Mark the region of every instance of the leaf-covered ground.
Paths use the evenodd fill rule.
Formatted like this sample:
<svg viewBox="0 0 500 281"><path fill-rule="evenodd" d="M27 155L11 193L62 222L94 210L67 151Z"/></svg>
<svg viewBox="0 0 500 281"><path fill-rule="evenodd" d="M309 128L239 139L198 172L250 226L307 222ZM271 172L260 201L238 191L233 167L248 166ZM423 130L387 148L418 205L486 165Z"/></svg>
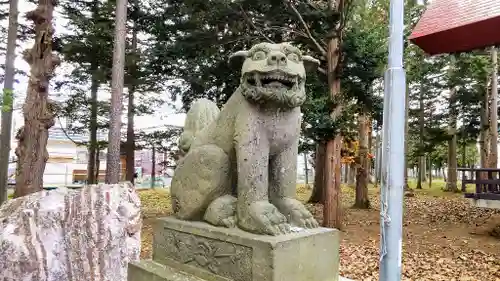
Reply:
<svg viewBox="0 0 500 281"><path fill-rule="evenodd" d="M479 209L469 206L468 202L459 194L450 194L441 192L438 187L431 190L416 191L414 197L405 197L403 260L403 280L416 280L451 281L455 280L500 281L500 239L491 236L495 233L495 226L500 224L500 211ZM344 187L342 199L344 206L344 227L342 231L340 251L341 261L341 275L356 280L378 280L379 238L379 191L375 188L370 189L371 210L351 210L354 198L353 188ZM151 224L154 218L170 214L171 210L169 194L162 190L140 191L143 207L144 224L143 231L142 258L148 258L151 254L152 233ZM298 197L302 200L306 200L311 192L308 188L298 187ZM307 205L320 221L323 208L318 205ZM500 229L496 229L497 234Z"/></svg>

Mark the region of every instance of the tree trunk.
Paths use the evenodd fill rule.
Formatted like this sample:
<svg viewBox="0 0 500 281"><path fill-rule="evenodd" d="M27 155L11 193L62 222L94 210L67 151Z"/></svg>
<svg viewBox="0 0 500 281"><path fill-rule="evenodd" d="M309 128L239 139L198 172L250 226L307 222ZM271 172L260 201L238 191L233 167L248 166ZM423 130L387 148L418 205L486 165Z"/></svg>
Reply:
<svg viewBox="0 0 500 281"><path fill-rule="evenodd" d="M381 173L382 163L381 159L382 153L382 144L381 139L380 132L377 132L376 139L376 150L375 163L375 167L376 183L379 184L381 183Z"/></svg>
<svg viewBox="0 0 500 281"><path fill-rule="evenodd" d="M92 142L90 142L90 143L87 150L88 151L87 168L87 176L86 183L90 185L90 184L94 184L97 183L96 176L95 178L96 167L95 148L92 147ZM90 129L91 134L92 136L92 129Z"/></svg>
<svg viewBox="0 0 500 281"><path fill-rule="evenodd" d="M25 51L23 55L25 59L31 67L25 103L23 107L24 125L17 133L18 145L16 149L16 154L18 158L17 167L15 197L19 197L42 190L43 186L43 176L46 163L49 157L46 147L48 138L48 129L54 125L53 105L48 98L49 82L54 73L54 69L60 62L59 58L52 52L52 38L54 31L52 24L54 5L54 1L50 0L39 0L37 8L33 11L27 13L26 17L34 22L35 38L35 42L32 48Z"/></svg>
<svg viewBox="0 0 500 281"><path fill-rule="evenodd" d="M453 192L458 192L457 183L457 133L456 135L457 117L458 113L456 107L455 97L456 93L456 89L452 88L450 92L450 111L449 130L450 138L448 142L448 179L445 190Z"/></svg>
<svg viewBox="0 0 500 281"><path fill-rule="evenodd" d="M341 135L336 135L334 138L327 141L325 163L325 199L323 211L323 225L324 227L341 229L342 225L341 220L341 183L340 179L341 171L341 155L342 139ZM328 44L328 59L328 82L331 98L334 99L340 94L340 77L337 72L338 70L340 47L339 38L332 38ZM339 104L335 109L333 109L331 116L334 121L339 118L342 110Z"/></svg>
<svg viewBox="0 0 500 281"><path fill-rule="evenodd" d="M95 164L95 170L93 173L95 180L94 184L95 183L96 185L99 181L100 169L100 154L101 150L99 146L97 146L94 154Z"/></svg>
<svg viewBox="0 0 500 281"><path fill-rule="evenodd" d="M309 203L324 203L324 190L325 182L324 178L325 174L325 168L324 170L325 165L326 149L326 143L321 142L316 145L315 162L316 162L315 167L314 184L312 194L309 200Z"/></svg>
<svg viewBox="0 0 500 281"><path fill-rule="evenodd" d="M135 177L134 179L135 169L135 143L134 120L135 111L134 100L134 93L135 87L131 86L129 89L128 101L127 120L127 132L126 149L125 154L126 152L126 180L134 183Z"/></svg>
<svg viewBox="0 0 500 281"><path fill-rule="evenodd" d="M2 108L1 117L0 157L0 205L8 199L8 166L10 158L11 143L13 102L14 102L13 88L15 72L15 65L14 65L16 54L15 55L18 21L18 0L11 0L9 8L9 21L6 56L5 67L4 87L1 108Z"/></svg>
<svg viewBox="0 0 500 281"><path fill-rule="evenodd" d="M357 171L356 164L354 163L352 163L348 165L348 170L347 185L351 187L351 186L355 186L356 182L356 173L357 175L356 169Z"/></svg>
<svg viewBox="0 0 500 281"><path fill-rule="evenodd" d="M356 185L355 202L353 207L358 208L365 209L370 207L370 203L368 197L368 170L369 166L368 149L368 122L367 117L365 113L361 113L358 117L358 132L359 146L357 160L358 164L357 166Z"/></svg>
<svg viewBox="0 0 500 281"><path fill-rule="evenodd" d="M99 82L97 78L97 64L91 66L92 71L91 86L91 92L90 109L91 113L90 122L90 126L89 130L90 132L90 136L88 152L89 157L87 167L87 184L96 184L99 180L95 177L96 171L96 154L98 154L99 148L98 150L97 129L98 101L98 94Z"/></svg>
<svg viewBox="0 0 500 281"><path fill-rule="evenodd" d="M428 161L428 172L429 184L428 186L430 190L432 187L432 158L429 154Z"/></svg>
<svg viewBox="0 0 500 281"><path fill-rule="evenodd" d="M345 163L342 163L341 168L341 182L343 185L346 181L346 176L347 172Z"/></svg>
<svg viewBox="0 0 500 281"><path fill-rule="evenodd" d="M90 119L89 130L90 134L89 139L88 153L87 174L87 184L97 184L97 178L95 177L96 171L96 151L98 151L97 128L98 102L98 91L100 84L98 77L99 62L97 60L93 59L90 66L91 78L91 85L90 90L91 94L90 105ZM99 1L95 0L92 3L91 12L92 10L92 18L97 19L99 18ZM98 41L92 41L93 48L97 48Z"/></svg>
<svg viewBox="0 0 500 281"><path fill-rule="evenodd" d="M344 163L343 162L341 170L342 168L341 183L343 184L347 184L349 169L349 165L348 163Z"/></svg>
<svg viewBox="0 0 500 281"><path fill-rule="evenodd" d="M408 182L408 172L409 168L408 161L409 147L408 143L409 123L408 124L409 116L409 109L410 89L408 85L407 86L406 96L405 115L405 140L404 145L405 155L405 159L404 180L404 190L409 190L410 188Z"/></svg>
<svg viewBox="0 0 500 281"><path fill-rule="evenodd" d="M328 140L326 144L325 179L325 202L323 205L323 226L332 228L342 229L342 204L340 198L341 189L340 188L340 176L342 164L341 162L342 136L338 134L332 139ZM339 66L341 50L340 50L342 35L341 27L344 23L340 22L332 32L338 35L329 39L327 43L326 57L327 65L328 87L331 99L335 100L340 93L340 83ZM328 0L328 9L333 12L339 12L344 15L344 5L340 5L343 0ZM339 103L332 111L330 115L335 122L342 114L342 107Z"/></svg>
<svg viewBox="0 0 500 281"><path fill-rule="evenodd" d="M339 133L332 139L328 140L326 145L325 172L325 202L323 206L323 227L342 229L341 214L342 209L341 202L341 159L342 137ZM341 50L340 51L342 32L340 29L341 23L339 23L335 31L338 35L328 40L326 53L328 84L330 96L334 101L340 93L340 83L339 66ZM344 13L344 11L338 11L342 0L328 0L329 11ZM331 116L334 122L340 117L342 109L340 104L332 109ZM342 9L344 9L342 4Z"/></svg>
<svg viewBox="0 0 500 281"><path fill-rule="evenodd" d="M106 174L106 183L111 184L118 183L120 178L120 158L121 128L122 102L122 97L124 85L125 46L126 36L127 1L128 0L119 0L116 2L115 25L115 32L113 56L112 79L112 87L110 120L110 124L108 140L109 141L107 157Z"/></svg>
<svg viewBox="0 0 500 281"><path fill-rule="evenodd" d="M340 229L342 228L341 219L341 200L340 196L341 190L340 182L341 166L341 153L342 137L338 134L334 139L327 142L326 154L325 177L325 199L323 211L324 219L323 226L329 228L335 228Z"/></svg>
<svg viewBox="0 0 500 281"><path fill-rule="evenodd" d="M450 117L449 122L449 134L450 138L448 142L448 172L446 184L445 191L458 192L459 190L457 186L457 124L458 112L456 100L456 89L453 84L450 90L449 105L449 113ZM449 71L453 71L456 58L452 56L452 64Z"/></svg>
<svg viewBox="0 0 500 281"><path fill-rule="evenodd" d="M150 185L151 189L153 189L155 188L155 184L156 166L156 149L154 145L152 147L152 166L151 177L151 181Z"/></svg>
<svg viewBox="0 0 500 281"><path fill-rule="evenodd" d="M372 155L372 144L373 140L372 135L372 120L370 117L366 117L369 118L366 120L367 124L367 142L368 140L367 147L367 152ZM367 169L366 167L367 175L367 179L369 184L373 184L372 177L374 173L372 173L372 158L368 157L368 154L367 157Z"/></svg>
<svg viewBox="0 0 500 281"><path fill-rule="evenodd" d="M465 168L466 167L467 167L466 159L467 153L466 151L467 147L467 142L465 140L465 133L464 133L462 145L462 162L461 166ZM465 176L465 173L464 174Z"/></svg>
<svg viewBox="0 0 500 281"><path fill-rule="evenodd" d="M423 157L423 174L422 178L423 182L427 182L427 157L425 154Z"/></svg>
<svg viewBox="0 0 500 281"><path fill-rule="evenodd" d="M136 81L137 57L137 35L138 31L136 25L138 24L134 22L134 26L132 32L132 40L131 49L132 53L130 65L129 70L129 86L127 116L127 124L126 157L126 180L134 183L135 177L134 178L135 170L135 140L134 123L135 109L134 100L134 96L136 89ZM138 7L136 1L133 1L134 7L136 10Z"/></svg>
<svg viewBox="0 0 500 281"><path fill-rule="evenodd" d="M418 159L418 167L417 182L416 189L422 189L422 182L424 181L425 173L425 157L421 156L419 156Z"/></svg>
<svg viewBox="0 0 500 281"><path fill-rule="evenodd" d="M418 171L417 189L422 189L422 182L425 181L425 163L424 150L423 152L424 146L424 138L425 122L424 93L424 89L423 82L421 82L419 97L419 144Z"/></svg>
<svg viewBox="0 0 500 281"><path fill-rule="evenodd" d="M481 168L488 168L488 158L489 144L490 146L489 139L489 93L487 89L485 90L483 100L481 108L481 114L480 119L481 125L479 145L480 147L480 164ZM481 172L481 179L485 179L486 174Z"/></svg>
<svg viewBox="0 0 500 281"><path fill-rule="evenodd" d="M489 168L498 168L498 64L497 51L496 47L493 47L491 52L492 62L493 72L492 70L491 87L491 92L490 99L491 97L490 108L490 127L489 125L490 133L490 152L488 157L489 159ZM496 176L495 172L493 176Z"/></svg>

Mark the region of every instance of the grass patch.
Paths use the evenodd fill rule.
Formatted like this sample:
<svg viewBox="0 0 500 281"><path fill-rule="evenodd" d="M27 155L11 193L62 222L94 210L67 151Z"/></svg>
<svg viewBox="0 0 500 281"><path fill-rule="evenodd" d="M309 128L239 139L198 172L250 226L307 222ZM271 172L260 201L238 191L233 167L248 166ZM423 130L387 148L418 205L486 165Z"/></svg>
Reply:
<svg viewBox="0 0 500 281"><path fill-rule="evenodd" d="M301 201L302 202L307 202L309 199L312 193L313 185L297 184L297 199Z"/></svg>
<svg viewBox="0 0 500 281"><path fill-rule="evenodd" d="M444 190L446 186L446 182L442 179L433 179L431 187L428 181L422 183L422 189L416 189L417 181L412 179L408 181L409 186L411 187L416 194L424 195L432 197L463 197L463 194L460 192L459 193L445 192ZM474 192L476 186L468 184L466 187L466 192ZM457 181L457 186L460 191L462 184L461 181Z"/></svg>
<svg viewBox="0 0 500 281"><path fill-rule="evenodd" d="M144 218L159 217L157 216L167 215L172 213L170 193L164 189L149 189L145 190L139 190L138 193L141 200L141 208Z"/></svg>

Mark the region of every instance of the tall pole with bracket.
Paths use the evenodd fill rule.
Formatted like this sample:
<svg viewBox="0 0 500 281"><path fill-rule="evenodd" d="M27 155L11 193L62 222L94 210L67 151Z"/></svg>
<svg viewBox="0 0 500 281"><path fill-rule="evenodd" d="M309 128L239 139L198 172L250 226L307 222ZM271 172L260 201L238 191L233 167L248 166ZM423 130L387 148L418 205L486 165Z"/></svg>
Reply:
<svg viewBox="0 0 500 281"><path fill-rule="evenodd" d="M404 0L390 0L389 51L388 67L385 74L384 83L383 133L382 148L382 168L381 195L381 225L380 264L379 281L401 281L402 249L402 228L403 208L405 153L404 147L405 131L405 99L406 83L405 72L403 68L403 60Z"/></svg>

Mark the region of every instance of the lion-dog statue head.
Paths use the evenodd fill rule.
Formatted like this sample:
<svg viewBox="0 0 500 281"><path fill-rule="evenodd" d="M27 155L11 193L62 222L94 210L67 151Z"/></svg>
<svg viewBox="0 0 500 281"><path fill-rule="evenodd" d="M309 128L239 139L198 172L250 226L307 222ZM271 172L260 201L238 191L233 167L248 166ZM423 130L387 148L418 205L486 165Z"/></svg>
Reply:
<svg viewBox="0 0 500 281"><path fill-rule="evenodd" d="M278 107L293 108L302 105L306 98L305 90L306 70L317 68L320 62L311 56L303 55L299 49L288 43L282 43L278 44L270 43L262 43L254 45L249 51L239 51L233 54L230 58L231 65L241 65L241 75L240 88L245 98L252 102L263 104L271 104Z"/></svg>

